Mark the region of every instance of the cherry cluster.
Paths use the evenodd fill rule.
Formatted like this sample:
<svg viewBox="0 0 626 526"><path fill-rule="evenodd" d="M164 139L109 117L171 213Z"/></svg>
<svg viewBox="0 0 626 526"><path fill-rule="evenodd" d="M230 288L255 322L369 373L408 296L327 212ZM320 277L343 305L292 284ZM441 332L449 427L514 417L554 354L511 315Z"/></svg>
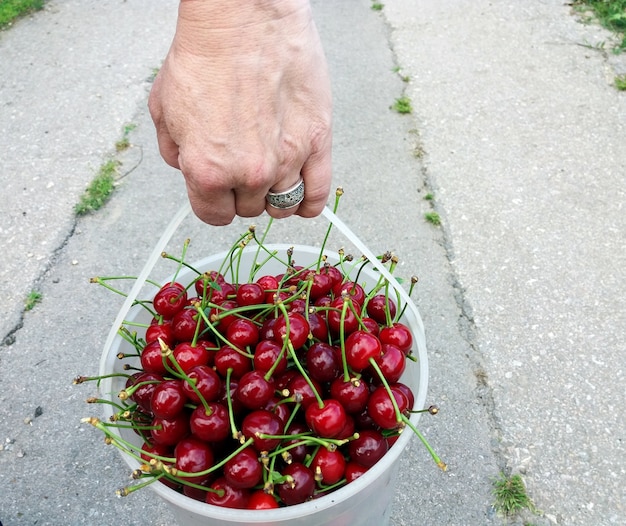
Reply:
<svg viewBox="0 0 626 526"><path fill-rule="evenodd" d="M340 252L340 263L332 265L322 256L314 266L296 266L291 249L286 255L284 273L260 275L263 265L257 265L252 279L240 283L227 277L223 269L199 273L187 286L174 279L161 286L150 302L142 302L153 318L141 336L125 327L120 332L136 351L118 357L128 361L126 380L112 423L93 418L84 419L105 432L108 441L137 458L141 465L132 476L140 482L118 491L122 496L157 480L193 498L218 506L246 509L267 509L298 504L329 493L361 476L385 455L407 424L421 438L441 468L445 467L408 419L415 403L412 389L400 381L408 360L412 360L413 334L404 323L388 283L382 277L368 293L352 274L370 263L361 258L358 262ZM116 427L129 427L142 438L140 449L111 431ZM388 254L381 258L393 268L398 260ZM234 249L228 260L234 262ZM269 258L284 258L274 253Z"/></svg>

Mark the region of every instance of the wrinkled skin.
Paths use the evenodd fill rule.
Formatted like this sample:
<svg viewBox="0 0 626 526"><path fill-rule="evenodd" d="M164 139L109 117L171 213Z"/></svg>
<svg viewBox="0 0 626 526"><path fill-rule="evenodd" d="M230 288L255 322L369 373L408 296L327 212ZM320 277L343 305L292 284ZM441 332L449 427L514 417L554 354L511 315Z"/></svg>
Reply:
<svg viewBox="0 0 626 526"><path fill-rule="evenodd" d="M309 218L320 214L328 197L331 180L331 126L332 98L326 62L308 0L242 0L235 9L233 0L181 0L175 36L165 61L156 78L149 99L149 107L156 129L161 155L168 164L181 170L185 180L191 205L197 217L209 224L226 225L236 216L256 217L265 210L274 217L281 218L294 214ZM301 204L289 210L279 210L269 206L264 198L269 190L280 192L292 187L301 175L305 182L305 198Z"/></svg>

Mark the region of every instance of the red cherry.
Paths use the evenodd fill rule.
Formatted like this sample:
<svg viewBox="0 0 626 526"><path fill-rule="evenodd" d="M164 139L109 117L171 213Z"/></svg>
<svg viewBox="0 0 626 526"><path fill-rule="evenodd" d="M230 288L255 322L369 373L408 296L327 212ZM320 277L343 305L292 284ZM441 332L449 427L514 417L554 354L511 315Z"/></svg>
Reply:
<svg viewBox="0 0 626 526"><path fill-rule="evenodd" d="M200 395L206 402L211 402L217 400L220 395L222 387L222 381L218 374L211 368L205 365L197 365L187 372L188 381L187 378L183 383L183 389L189 399L196 404L201 404L201 400ZM195 389L190 385L190 381L194 383Z"/></svg>
<svg viewBox="0 0 626 526"><path fill-rule="evenodd" d="M255 346L253 362L254 364L254 369L265 373L274 367L274 375L279 375L288 368L287 351L281 352L282 348L281 345L272 340L262 340Z"/></svg>
<svg viewBox="0 0 626 526"><path fill-rule="evenodd" d="M378 323L372 318L368 317L365 317L361 319L362 326L363 325L364 326L364 330L371 333L376 336L378 336L379 335L380 327Z"/></svg>
<svg viewBox="0 0 626 526"><path fill-rule="evenodd" d="M177 283L167 283L156 293L153 299L153 306L156 312L166 319L171 319L178 312L183 309L187 302L187 293L183 286Z"/></svg>
<svg viewBox="0 0 626 526"><path fill-rule="evenodd" d="M415 402L414 394L412 390L409 386L401 382L397 382L390 385L390 388L400 390L404 394L407 399L408 403L408 408L410 409L414 408Z"/></svg>
<svg viewBox="0 0 626 526"><path fill-rule="evenodd" d="M396 429L399 424L393 403L385 387L381 386L373 391L370 395L367 406L367 410L373 421L379 426L384 429ZM392 389L391 391L398 406L400 413L404 413L408 408L408 401L401 391Z"/></svg>
<svg viewBox="0 0 626 526"><path fill-rule="evenodd" d="M165 380L156 386L153 392L151 400L151 411L155 417L163 419L171 419L180 413L183 409L187 399L183 386L182 381L178 380Z"/></svg>
<svg viewBox="0 0 626 526"><path fill-rule="evenodd" d="M389 319L393 320L396 313L396 303L390 298L382 293L374 296L368 301L366 309L368 316L372 318L380 324L385 325L387 324L387 313L389 313Z"/></svg>
<svg viewBox="0 0 626 526"><path fill-rule="evenodd" d="M213 452L210 446L205 442L193 437L188 437L181 440L176 446L174 452L176 459L175 465L176 469L189 474L198 473L208 470L213 466L214 460ZM199 484L209 479L211 475L207 474L203 476L191 476L187 477L181 474L176 475L183 479L194 483Z"/></svg>
<svg viewBox="0 0 626 526"><path fill-rule="evenodd" d="M283 469L281 474L288 479L284 482L277 485L276 489L281 499L287 506L302 503L310 499L313 495L315 488L315 480L313 472L302 463L292 462Z"/></svg>
<svg viewBox="0 0 626 526"><path fill-rule="evenodd" d="M224 467L224 476L230 485L236 488L247 489L252 488L261 482L263 474L263 467L259 460L257 451L251 447L247 447L228 460Z"/></svg>
<svg viewBox="0 0 626 526"><path fill-rule="evenodd" d="M246 373L239 379L239 384L236 395L240 402L248 409L261 409L271 399L274 393L274 388L273 384L264 378L264 372L254 370Z"/></svg>
<svg viewBox="0 0 626 526"><path fill-rule="evenodd" d="M355 480L361 476L366 473L369 468L358 463L353 461L348 461L345 470L345 477L347 482L349 483Z"/></svg>
<svg viewBox="0 0 626 526"><path fill-rule="evenodd" d="M288 312L289 332L287 335L287 321L283 315L278 317L274 325L274 340L278 343L282 345L284 337L288 337L292 344L294 349L296 350L304 346L308 338L310 330L308 322L304 316L297 312Z"/></svg>
<svg viewBox="0 0 626 526"><path fill-rule="evenodd" d="M318 312L313 312L308 314L308 318L310 333L314 340L321 341L328 341L328 328L325 316L324 316Z"/></svg>
<svg viewBox="0 0 626 526"><path fill-rule="evenodd" d="M231 344L241 349L254 346L259 342L259 329L251 320L240 318L235 320L227 326L226 335Z"/></svg>
<svg viewBox="0 0 626 526"><path fill-rule="evenodd" d="M152 420L151 426L155 428L150 431L153 442L158 444L174 446L181 440L189 434L189 417L187 413L182 412L171 419L164 419L156 417Z"/></svg>
<svg viewBox="0 0 626 526"><path fill-rule="evenodd" d="M164 380L163 376L157 373L141 372L130 377L126 386L127 388L141 384L143 384L134 389L130 397L135 402L145 411L150 412L152 395L157 385Z"/></svg>
<svg viewBox="0 0 626 526"><path fill-rule="evenodd" d="M208 365L211 356L204 346L194 345L190 342L180 342L173 350L174 358L183 371L187 373L193 368L200 365Z"/></svg>
<svg viewBox="0 0 626 526"><path fill-rule="evenodd" d="M367 383L363 381L352 379L346 382L342 375L332 382L330 389L330 393L332 397L340 402L348 414L356 414L362 412L366 408L369 397L369 389Z"/></svg>
<svg viewBox="0 0 626 526"><path fill-rule="evenodd" d="M349 442L348 449L351 460L360 464L368 468L372 466L382 458L388 449L387 443L383 436L380 432L373 430L363 430L359 432L359 437Z"/></svg>
<svg viewBox="0 0 626 526"><path fill-rule="evenodd" d="M349 297L352 301L360 306L362 306L364 303L366 295L363 287L359 284L352 281L347 281L337 284L333 287L332 291L335 298L339 298L344 296Z"/></svg>
<svg viewBox="0 0 626 526"><path fill-rule="evenodd" d="M330 277L333 284L333 287L342 282L344 278L342 272L336 267L330 265L330 264L326 263L322 269L320 269L320 273L327 275Z"/></svg>
<svg viewBox="0 0 626 526"><path fill-rule="evenodd" d="M405 325L399 322L394 324L390 327L384 327L380 330L379 337L382 343L387 343L392 344L398 347L407 355L408 355L412 347L413 339L410 329Z"/></svg>
<svg viewBox="0 0 626 526"><path fill-rule="evenodd" d="M172 319L172 328L174 336L177 341L192 341L196 334L200 334L204 330L206 326L203 320L195 308L189 306L176 313Z"/></svg>
<svg viewBox="0 0 626 526"><path fill-rule="evenodd" d="M153 341L145 346L141 352L140 358L141 366L144 372L154 373L162 375L166 375L169 374L164 364L162 351L160 343L157 341Z"/></svg>
<svg viewBox="0 0 626 526"><path fill-rule="evenodd" d="M336 349L327 343L317 342L310 346L305 356L307 369L311 377L320 382L329 382L333 380L340 374L342 369L340 357Z"/></svg>
<svg viewBox="0 0 626 526"><path fill-rule="evenodd" d="M391 383L399 381L406 367L406 355L399 348L394 345L385 343L386 344L382 344L382 353L378 356L374 357L375 361L386 380ZM375 371L371 370L371 375L376 383L380 383L380 379Z"/></svg>
<svg viewBox="0 0 626 526"><path fill-rule="evenodd" d="M257 279L256 283L260 285L263 289L264 293L264 302L270 304L274 304L274 296L277 292L279 285L278 280L274 276L266 275Z"/></svg>
<svg viewBox="0 0 626 526"><path fill-rule="evenodd" d="M239 306L235 300L225 300L215 307L211 308L208 319L216 328L220 333L225 334L228 327L232 322L239 318L229 312Z"/></svg>
<svg viewBox="0 0 626 526"><path fill-rule="evenodd" d="M248 501L247 509L254 510L275 509L279 507L278 501L276 499L273 495L269 494L262 490L256 490L250 494Z"/></svg>
<svg viewBox="0 0 626 526"><path fill-rule="evenodd" d="M146 343L157 342L160 338L167 346L172 346L174 342L174 335L171 323L171 320L163 320L163 321L151 323L151 324L146 330L145 339Z"/></svg>
<svg viewBox="0 0 626 526"><path fill-rule="evenodd" d="M228 438L230 434L230 422L228 414L228 409L223 404L215 402L211 402L207 404L208 406L208 413L202 404L195 408L189 418L190 429L193 435L207 442L216 443L220 442Z"/></svg>
<svg viewBox="0 0 626 526"><path fill-rule="evenodd" d="M332 451L324 447L320 447L311 462L310 467L317 476L321 476L321 482L325 485L331 485L340 481L344 475L346 465L346 461L344 455L341 451L336 449Z"/></svg>
<svg viewBox="0 0 626 526"><path fill-rule="evenodd" d="M141 448L141 453L140 455L143 460L148 463L157 456L162 457L173 457L174 455L173 451L171 447L160 444L152 444L144 443Z"/></svg>
<svg viewBox="0 0 626 526"><path fill-rule="evenodd" d="M350 368L357 372L362 371L370 365L369 360L377 357L381 354L382 350L381 342L377 337L366 331L359 330L350 334L345 341L345 350L346 360Z"/></svg>
<svg viewBox="0 0 626 526"><path fill-rule="evenodd" d="M331 301L329 305L329 309L327 315L327 323L329 328L334 335L339 335L341 330L342 322L342 311L344 304L344 298L338 297ZM359 324L357 316L360 316L361 310L360 305L352 300L348 299L350 303L346 309L343 324L344 335L347 335L355 331L359 326Z"/></svg>
<svg viewBox="0 0 626 526"><path fill-rule="evenodd" d="M312 284L310 290L310 298L314 301L321 297L329 294L333 286L333 280L331 276L326 272L322 271L318 273L310 273L307 278L312 280Z"/></svg>
<svg viewBox="0 0 626 526"><path fill-rule="evenodd" d="M248 502L249 494L249 490L235 488L227 482L224 477L220 477L211 484L210 488L216 491L211 491L207 492L206 503L227 508L242 509L246 509Z"/></svg>
<svg viewBox="0 0 626 526"><path fill-rule="evenodd" d="M214 365L216 369L222 377L226 378L228 369L232 369L232 378L239 378L252 369L252 360L245 355L229 346L224 346L216 353Z"/></svg>
<svg viewBox="0 0 626 526"><path fill-rule="evenodd" d="M237 303L242 306L258 305L264 303L265 299L265 292L263 286L258 283L245 283L240 285L237 289L236 295Z"/></svg>
<svg viewBox="0 0 626 526"><path fill-rule="evenodd" d="M318 402L313 390L305 378L300 373L295 372L293 376L289 381L287 389L293 397L299 398L302 406L305 410L310 404ZM310 381L318 394L322 392L321 386L316 380L309 378Z"/></svg>
<svg viewBox="0 0 626 526"><path fill-rule="evenodd" d="M244 418L242 424L241 429L245 437L254 439L253 445L256 450L260 452L265 451L271 451L277 447L281 442L281 438L263 438L258 435L262 434L269 435L281 435L283 432L284 425L281 419L275 414L266 410L258 410L248 413Z"/></svg>
<svg viewBox="0 0 626 526"><path fill-rule="evenodd" d="M316 403L312 403L306 408L305 415L306 422L310 429L317 435L323 438L333 438L341 432L346 423L346 414L342 405L335 399L324 400L322 408Z"/></svg>

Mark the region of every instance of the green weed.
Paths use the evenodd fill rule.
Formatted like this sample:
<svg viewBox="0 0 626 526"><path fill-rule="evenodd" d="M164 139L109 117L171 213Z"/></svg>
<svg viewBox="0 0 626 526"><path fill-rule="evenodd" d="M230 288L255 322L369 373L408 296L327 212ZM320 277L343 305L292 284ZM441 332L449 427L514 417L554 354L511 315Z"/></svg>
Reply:
<svg viewBox="0 0 626 526"><path fill-rule="evenodd" d="M395 111L401 114L407 114L412 113L413 110L411 102L409 98L405 96L402 96L395 101L392 107Z"/></svg>
<svg viewBox="0 0 626 526"><path fill-rule="evenodd" d="M494 506L499 514L506 516L510 516L516 514L524 509L535 510L534 505L526 492L526 488L520 475L518 474L507 477L501 473L499 478L494 481L494 488L492 492L495 498Z"/></svg>
<svg viewBox="0 0 626 526"><path fill-rule="evenodd" d="M9 25L16 19L29 13L43 9L44 4L44 0L0 0L0 28L3 28Z"/></svg>
<svg viewBox="0 0 626 526"><path fill-rule="evenodd" d="M119 165L119 161L113 160L109 160L101 166L98 173L89 185L78 203L75 207L75 213L78 215L84 215L90 212L100 209L108 200L114 189L115 183L115 177Z"/></svg>
<svg viewBox="0 0 626 526"><path fill-rule="evenodd" d="M28 295L25 301L24 307L26 311L32 310L35 306L37 304L42 300L42 295L40 292L32 290Z"/></svg>

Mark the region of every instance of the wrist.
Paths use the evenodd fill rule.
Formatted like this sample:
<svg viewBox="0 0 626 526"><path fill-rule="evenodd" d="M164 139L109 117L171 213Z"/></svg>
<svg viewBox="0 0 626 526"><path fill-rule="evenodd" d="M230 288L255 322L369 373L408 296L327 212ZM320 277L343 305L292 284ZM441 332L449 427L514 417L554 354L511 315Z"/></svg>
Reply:
<svg viewBox="0 0 626 526"><path fill-rule="evenodd" d="M239 29L243 27L262 24L273 21L279 20L310 9L310 0L180 0L178 15L179 21L206 30L220 30Z"/></svg>

